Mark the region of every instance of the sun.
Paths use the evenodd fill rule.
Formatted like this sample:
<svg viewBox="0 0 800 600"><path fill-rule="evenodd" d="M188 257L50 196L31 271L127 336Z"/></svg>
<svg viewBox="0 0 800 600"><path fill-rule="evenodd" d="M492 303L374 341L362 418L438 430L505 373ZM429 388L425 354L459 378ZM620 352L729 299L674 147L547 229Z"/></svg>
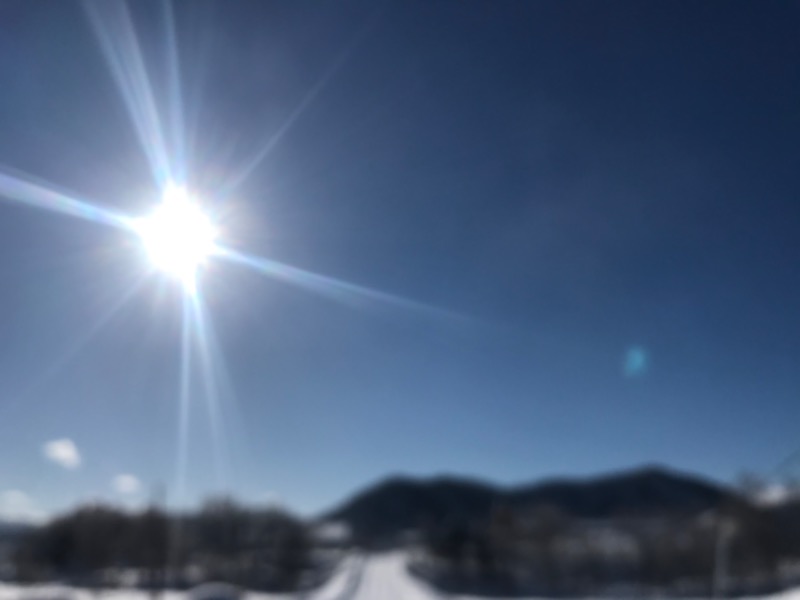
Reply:
<svg viewBox="0 0 800 600"><path fill-rule="evenodd" d="M195 293L197 273L216 248L217 231L213 223L184 187L169 183L164 189L161 203L150 215L139 220L136 226L136 230L151 261L155 267L179 280L187 292Z"/></svg>

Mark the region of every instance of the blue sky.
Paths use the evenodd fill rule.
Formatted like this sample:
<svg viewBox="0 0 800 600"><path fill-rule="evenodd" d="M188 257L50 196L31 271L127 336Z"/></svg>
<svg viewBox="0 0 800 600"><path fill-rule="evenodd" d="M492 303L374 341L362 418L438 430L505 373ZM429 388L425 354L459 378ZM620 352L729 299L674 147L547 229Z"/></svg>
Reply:
<svg viewBox="0 0 800 600"><path fill-rule="evenodd" d="M306 515L329 507L360 486L389 473L462 473L511 484L554 474L585 474L657 461L730 481L743 469L769 472L800 444L797 432L800 344L797 146L800 124L797 2L386 2L300 3L187 1L173 3L183 134L171 133L166 4L137 1L130 14L167 139L186 150L187 183L216 216L224 243L292 266L418 302L426 311L352 295L345 302L217 261L202 274L201 294L227 375L213 420L201 397L193 397L186 480L188 502L224 490L253 502L276 497ZM97 496L135 504L162 489L169 500L175 494L182 292L172 280L150 274L139 241L111 228L9 201L0 203L0 438L0 502L43 514ZM32 176L77 198L134 216L149 211L161 194L87 13L80 3L11 2L0 6L0 173Z"/></svg>

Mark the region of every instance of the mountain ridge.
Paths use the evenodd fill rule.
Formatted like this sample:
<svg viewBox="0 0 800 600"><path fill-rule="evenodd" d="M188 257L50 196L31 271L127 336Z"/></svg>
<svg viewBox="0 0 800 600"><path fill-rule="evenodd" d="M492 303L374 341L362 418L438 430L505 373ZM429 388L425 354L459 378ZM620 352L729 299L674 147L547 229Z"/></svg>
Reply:
<svg viewBox="0 0 800 600"><path fill-rule="evenodd" d="M423 477L397 474L389 476L363 488L320 517L320 521L339 521L348 525L356 538L392 538L409 529L450 520L474 522L488 519L496 506L504 505L520 511L529 511L546 506L555 508L569 517L581 519L602 519L625 516L694 515L734 502L745 502L743 498L730 487L706 477L656 464L647 464L642 466L584 477L550 477L529 483L510 485L499 485L474 477L445 474Z"/></svg>

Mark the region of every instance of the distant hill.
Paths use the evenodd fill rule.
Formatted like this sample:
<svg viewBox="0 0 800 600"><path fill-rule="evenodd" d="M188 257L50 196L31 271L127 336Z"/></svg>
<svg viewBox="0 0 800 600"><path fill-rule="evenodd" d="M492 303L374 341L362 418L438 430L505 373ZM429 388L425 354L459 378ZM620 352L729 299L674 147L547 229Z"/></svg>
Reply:
<svg viewBox="0 0 800 600"><path fill-rule="evenodd" d="M379 483L355 495L339 507L325 515L322 519L345 522L358 538L381 539L391 538L403 531L431 523L440 523L446 520L480 521L488 518L494 505L505 505L521 510L532 510L539 506L551 506L572 517L586 519L601 519L619 516L650 516L670 514L695 514L741 499L733 490L709 480L660 467L648 467L591 478L550 480L535 484L506 488L472 480L453 477L419 479L407 477L394 477Z"/></svg>
<svg viewBox="0 0 800 600"><path fill-rule="evenodd" d="M491 485L464 479L444 477L423 480L404 477L393 477L377 484L357 494L340 507L326 515L323 520L341 521L347 524L357 537L390 537L400 532L432 522L437 522L447 519L473 519L477 516L488 515L493 505L500 499L501 493Z"/></svg>
<svg viewBox="0 0 800 600"><path fill-rule="evenodd" d="M506 500L513 506L531 507L539 505L554 505L570 516L589 519L600 519L625 515L694 514L717 507L738 497L731 489L706 479L660 467L647 467L639 469L584 480L572 479L554 480L514 489L505 494Z"/></svg>

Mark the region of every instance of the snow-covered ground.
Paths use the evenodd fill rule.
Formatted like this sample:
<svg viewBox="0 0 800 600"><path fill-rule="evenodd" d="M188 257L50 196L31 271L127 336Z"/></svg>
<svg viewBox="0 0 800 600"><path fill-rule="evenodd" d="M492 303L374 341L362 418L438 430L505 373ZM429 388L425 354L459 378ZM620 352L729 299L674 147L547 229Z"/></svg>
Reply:
<svg viewBox="0 0 800 600"><path fill-rule="evenodd" d="M366 557L356 556L349 557L325 585L311 593L298 595L253 593L247 593L244 600L441 600L454 597L442 595L414 578L405 570L405 554L396 552ZM132 590L110 590L98 593L55 585L25 587L0 583L0 600L152 600L153 596L147 592ZM763 598L759 600L800 600L800 587ZM187 600L187 594L180 592L165 592L159 597L163 600ZM458 596L458 600L480 600L472 596Z"/></svg>
<svg viewBox="0 0 800 600"><path fill-rule="evenodd" d="M154 600L153 593L145 591L121 589L107 590L98 592L55 585L27 586L19 586L4 584L0 584L0 600ZM289 594L267 594L250 592L244 596L244 600L295 600L297 596ZM160 600L187 600L188 596L185 592L171 591L166 591L157 596Z"/></svg>
<svg viewBox="0 0 800 600"><path fill-rule="evenodd" d="M151 592L131 589L110 589L99 592L53 584L49 585L21 586L0 582L0 600L153 600L154 596ZM353 596L349 592L361 571L364 560L359 556L353 556L346 559L326 583L319 589L309 594L271 594L248 591L243 600L348 600ZM161 600L187 600L189 595L185 592L173 591L166 591L157 596Z"/></svg>

